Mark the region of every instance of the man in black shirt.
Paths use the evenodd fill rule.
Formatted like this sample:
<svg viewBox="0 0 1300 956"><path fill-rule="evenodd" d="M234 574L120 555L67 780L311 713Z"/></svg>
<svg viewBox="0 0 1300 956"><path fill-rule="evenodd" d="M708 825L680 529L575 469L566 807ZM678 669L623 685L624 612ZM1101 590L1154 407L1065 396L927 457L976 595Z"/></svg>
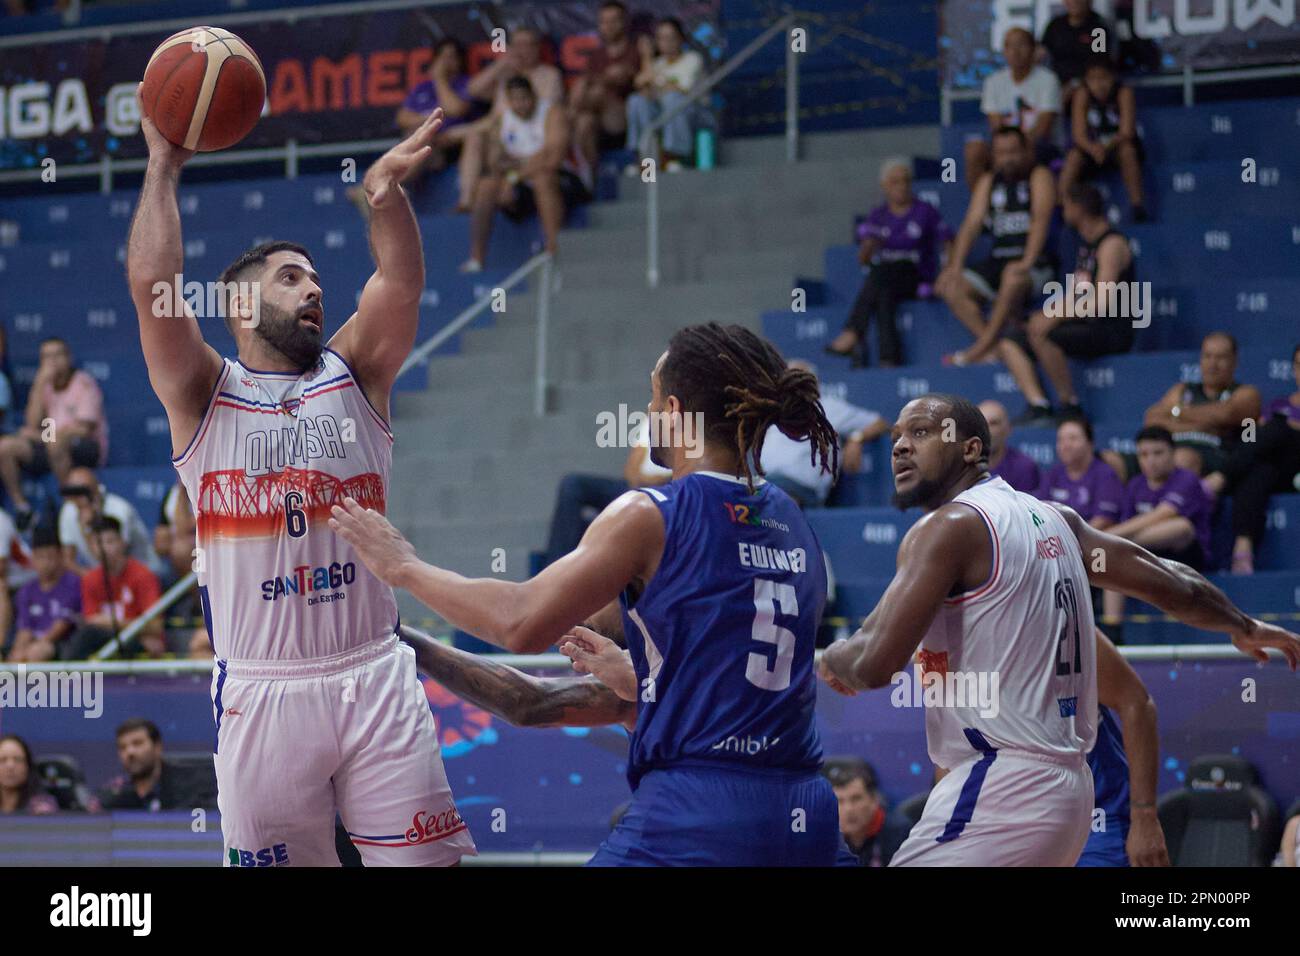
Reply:
<svg viewBox="0 0 1300 956"><path fill-rule="evenodd" d="M887 811L872 768L865 760L855 757L840 757L826 760L821 772L831 783L839 804L840 829L848 847L862 866L881 867L888 866L890 860L910 831L911 824L898 814Z"/></svg>
<svg viewBox="0 0 1300 956"><path fill-rule="evenodd" d="M1050 20L1043 33L1040 48L1050 59L1051 68L1057 75L1062 87L1063 112L1068 116L1069 96L1081 81L1088 59L1101 53L1112 58L1116 55L1112 43L1114 38L1106 21L1092 9L1091 0L1065 0L1066 11Z"/></svg>
<svg viewBox="0 0 1300 956"><path fill-rule="evenodd" d="M100 794L100 801L104 810L143 810L152 811L217 807L215 771L212 766L191 769L175 765L163 760L163 748L160 731L153 722L140 718L133 718L121 723L116 734L118 755L126 774L112 781Z"/></svg>

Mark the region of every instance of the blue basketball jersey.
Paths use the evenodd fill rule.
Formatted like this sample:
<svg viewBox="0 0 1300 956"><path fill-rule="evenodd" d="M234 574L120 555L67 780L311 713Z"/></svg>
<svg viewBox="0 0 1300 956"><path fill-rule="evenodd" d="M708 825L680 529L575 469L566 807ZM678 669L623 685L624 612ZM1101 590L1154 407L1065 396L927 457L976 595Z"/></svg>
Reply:
<svg viewBox="0 0 1300 956"><path fill-rule="evenodd" d="M631 741L628 775L633 790L647 770L694 764L787 772L815 770L821 763L821 747L814 720L816 689L813 663L815 639L826 599L826 572L820 546L798 505L780 488L763 481L751 496L743 480L711 472L696 472L658 488L640 489L657 503L665 524L664 550L656 573L633 603L622 594L623 628L639 684L638 717Z"/></svg>
<svg viewBox="0 0 1300 956"><path fill-rule="evenodd" d="M1122 731L1113 714L1106 708L1099 705L1097 741L1087 758L1094 779L1095 807L1104 810L1107 831L1119 834L1122 839L1127 836L1130 813L1129 767L1124 749Z"/></svg>

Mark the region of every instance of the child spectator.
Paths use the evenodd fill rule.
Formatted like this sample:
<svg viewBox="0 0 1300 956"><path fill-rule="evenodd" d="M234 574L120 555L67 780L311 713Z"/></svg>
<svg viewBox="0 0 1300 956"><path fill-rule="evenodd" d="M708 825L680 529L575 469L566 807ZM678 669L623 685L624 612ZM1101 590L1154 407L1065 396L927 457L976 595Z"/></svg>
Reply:
<svg viewBox="0 0 1300 956"><path fill-rule="evenodd" d="M127 624L139 617L162 596L158 578L142 563L127 555L120 524L115 518L105 515L98 519L92 529L102 546L104 559L103 563L89 571L82 577L82 604L85 626L78 636L79 651L84 654L108 642ZM160 658L165 651L162 620L156 617L140 634L140 644L151 657Z"/></svg>
<svg viewBox="0 0 1300 956"><path fill-rule="evenodd" d="M77 625L81 610L81 582L78 576L67 568L57 535L52 528L39 527L34 535L31 557L36 576L19 590L15 599L17 632L9 661L34 663L53 660L64 646L62 642L72 634Z"/></svg>
<svg viewBox="0 0 1300 956"><path fill-rule="evenodd" d="M1070 110L1073 145L1062 168L1059 183L1060 195L1067 196L1076 182L1092 178L1104 170L1117 166L1122 176L1135 222L1147 222L1142 179L1142 145L1137 133L1136 102L1133 90L1120 82L1112 61L1106 58L1097 58L1089 62L1082 87L1073 94Z"/></svg>

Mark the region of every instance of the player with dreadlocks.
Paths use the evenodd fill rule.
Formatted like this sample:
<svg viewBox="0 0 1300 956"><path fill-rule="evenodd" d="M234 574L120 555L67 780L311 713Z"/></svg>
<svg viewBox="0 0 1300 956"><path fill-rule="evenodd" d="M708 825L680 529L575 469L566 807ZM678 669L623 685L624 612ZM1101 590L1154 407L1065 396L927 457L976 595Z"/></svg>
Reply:
<svg viewBox="0 0 1300 956"><path fill-rule="evenodd" d="M820 545L796 503L763 477L758 461L767 429L775 427L794 440L809 440L814 463L832 472L838 465L837 437L824 415L814 375L788 366L774 347L743 327L708 324L677 331L651 373L651 458L674 473L670 484L625 492L592 523L577 548L525 583L469 578L420 562L409 543L380 515L347 499L330 522L380 579L406 589L457 627L511 651L537 654L558 643L576 662L608 648L608 637L626 644L635 677L615 690L638 705L627 771L634 795L627 813L590 862L597 865L833 865L841 845L836 798L818 772L822 751L815 723L814 640L826 598L826 573Z"/></svg>

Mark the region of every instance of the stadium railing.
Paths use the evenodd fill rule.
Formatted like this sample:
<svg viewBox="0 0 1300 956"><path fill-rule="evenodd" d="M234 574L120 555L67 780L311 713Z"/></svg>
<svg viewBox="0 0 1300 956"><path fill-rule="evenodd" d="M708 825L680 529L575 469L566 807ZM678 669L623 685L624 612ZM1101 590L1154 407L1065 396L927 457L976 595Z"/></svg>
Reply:
<svg viewBox="0 0 1300 956"><path fill-rule="evenodd" d="M1168 87L1181 86L1183 91L1183 106L1195 106L1195 89L1197 85L1211 85L1294 76L1300 76L1300 65L1285 65L1232 69L1196 71L1189 65L1185 65L1181 73L1139 76L1126 79L1127 84L1137 87ZM942 126L950 126L953 122L953 104L957 102L980 100L982 93L982 88L956 88L944 85L940 91L940 122Z"/></svg>
<svg viewBox="0 0 1300 956"><path fill-rule="evenodd" d="M662 114L646 128L638 145L641 157L648 157L656 134L681 113L691 108L723 80L746 62L778 35L789 37L796 21L796 14L791 12L784 15L707 77L678 105ZM796 162L798 157L798 56L791 41L786 43L786 116L785 137L787 162ZM647 285L655 289L659 282L659 222L658 173L647 182Z"/></svg>

